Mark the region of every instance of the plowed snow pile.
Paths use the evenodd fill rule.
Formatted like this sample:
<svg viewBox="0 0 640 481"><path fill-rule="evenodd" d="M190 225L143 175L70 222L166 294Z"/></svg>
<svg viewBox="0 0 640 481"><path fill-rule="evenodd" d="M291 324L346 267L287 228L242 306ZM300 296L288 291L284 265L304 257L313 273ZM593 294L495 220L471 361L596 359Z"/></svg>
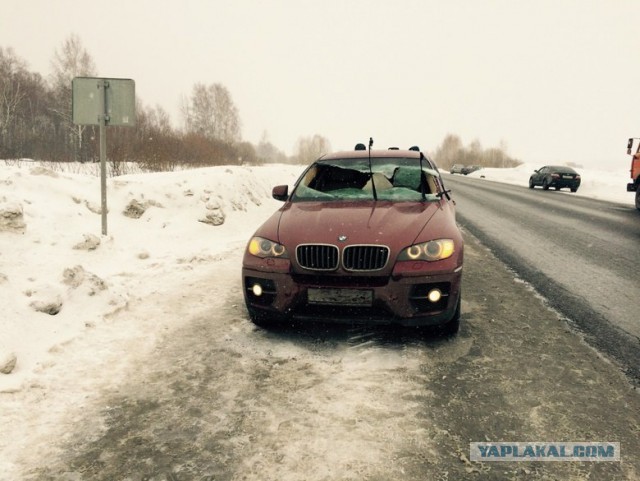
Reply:
<svg viewBox="0 0 640 481"><path fill-rule="evenodd" d="M55 359L60 346L105 323L111 314L125 307L132 296L143 297L153 292L180 287L164 285L163 274L189 264L213 259L231 246L246 242L257 225L281 204L271 198L271 188L277 184L293 184L303 167L278 165L259 167L228 166L169 173L127 175L108 179L108 235L102 237L100 181L96 176L57 172L33 162L24 162L19 166L0 166L0 306L0 367L10 374L0 373L0 392L15 391L26 387L30 379ZM124 337L131 326L120 326Z"/></svg>

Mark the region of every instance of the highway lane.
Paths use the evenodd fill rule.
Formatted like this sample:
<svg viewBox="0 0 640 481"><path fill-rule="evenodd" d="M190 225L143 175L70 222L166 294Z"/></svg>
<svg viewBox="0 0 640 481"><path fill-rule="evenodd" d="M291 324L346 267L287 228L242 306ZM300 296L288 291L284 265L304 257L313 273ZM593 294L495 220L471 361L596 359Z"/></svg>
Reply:
<svg viewBox="0 0 640 481"><path fill-rule="evenodd" d="M458 223L464 228L476 236L523 279L529 283L548 300L549 304L583 332L587 341L617 361L626 372L637 381L640 377L640 316L638 306L640 299L640 215L632 207L576 196L564 191L547 191L459 176L448 175L443 178L448 189L452 189L457 206Z"/></svg>

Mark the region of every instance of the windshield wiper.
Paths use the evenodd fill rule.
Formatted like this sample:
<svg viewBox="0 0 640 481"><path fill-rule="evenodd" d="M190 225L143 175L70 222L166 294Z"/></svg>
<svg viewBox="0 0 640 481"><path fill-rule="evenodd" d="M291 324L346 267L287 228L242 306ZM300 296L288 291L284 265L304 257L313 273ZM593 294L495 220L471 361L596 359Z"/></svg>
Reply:
<svg viewBox="0 0 640 481"><path fill-rule="evenodd" d="M447 200L451 200L450 194L451 192L451 190L445 190L434 194L437 196L438 196L441 200L443 196L447 196Z"/></svg>
<svg viewBox="0 0 640 481"><path fill-rule="evenodd" d="M420 154L420 184L422 199L422 201L426 201L426 185L425 187L426 181L425 174L423 171L423 163L424 155L421 151Z"/></svg>

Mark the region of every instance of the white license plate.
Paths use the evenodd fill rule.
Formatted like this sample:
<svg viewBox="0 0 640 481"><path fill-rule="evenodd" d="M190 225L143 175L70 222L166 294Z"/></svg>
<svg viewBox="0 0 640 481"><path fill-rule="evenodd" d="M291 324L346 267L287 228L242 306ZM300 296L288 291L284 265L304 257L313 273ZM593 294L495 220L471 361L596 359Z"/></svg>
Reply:
<svg viewBox="0 0 640 481"><path fill-rule="evenodd" d="M369 290L354 289L310 288L307 290L308 304L320 305L362 306L367 307L372 305L373 297L373 291Z"/></svg>

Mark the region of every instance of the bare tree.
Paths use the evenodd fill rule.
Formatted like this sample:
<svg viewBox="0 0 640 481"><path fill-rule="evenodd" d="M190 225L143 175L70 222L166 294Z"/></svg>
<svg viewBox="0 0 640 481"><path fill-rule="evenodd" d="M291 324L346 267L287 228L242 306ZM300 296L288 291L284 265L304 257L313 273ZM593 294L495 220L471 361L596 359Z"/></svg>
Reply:
<svg viewBox="0 0 640 481"><path fill-rule="evenodd" d="M20 104L23 100L25 95L20 78L20 72L24 69L24 65L15 55L12 49L4 49L0 47L0 143L1 147L0 154L5 155L11 152L12 146L12 137L10 134L10 129L15 123Z"/></svg>
<svg viewBox="0 0 640 481"><path fill-rule="evenodd" d="M447 134L441 145L437 150L434 156L434 159L439 166L447 169L456 163L461 163L460 157L460 153L463 149L463 145L461 140L458 136L451 134Z"/></svg>
<svg viewBox="0 0 640 481"><path fill-rule="evenodd" d="M206 138L214 138L213 115L213 102L212 95L207 86L200 83L194 84L192 95L188 104L183 107L183 113L186 113L186 130L188 133L201 135Z"/></svg>
<svg viewBox="0 0 640 481"><path fill-rule="evenodd" d="M83 134L85 130L85 126L75 126L72 121L72 82L73 78L81 76L91 77L96 76L96 69L94 61L82 44L78 36L72 33L63 43L61 48L55 50L52 65L51 83L54 97L54 104L52 108L61 121L63 128L68 133L69 145L73 159L82 161L86 160L86 154L83 150Z"/></svg>
<svg viewBox="0 0 640 481"><path fill-rule="evenodd" d="M179 110L182 117L183 125L183 130L187 132L189 131L189 124L191 120L191 114L190 99L186 94L182 94L180 98Z"/></svg>
<svg viewBox="0 0 640 481"><path fill-rule="evenodd" d="M261 139L256 148L256 154L257 160L261 163L287 163L287 158L286 154L275 147L270 141L266 130L263 134Z"/></svg>
<svg viewBox="0 0 640 481"><path fill-rule="evenodd" d="M172 128L169 115L163 108L157 105L155 108L146 108L138 107L137 120L137 147L136 158L140 165L144 170L155 171L169 171L174 170L177 163L177 136Z"/></svg>
<svg viewBox="0 0 640 481"><path fill-rule="evenodd" d="M213 97L214 103L214 122L216 137L224 142L233 143L240 141L240 123L238 111L227 88L220 84L214 84L213 89L214 93Z"/></svg>
<svg viewBox="0 0 640 481"><path fill-rule="evenodd" d="M48 89L39 74L35 74L28 71L24 62L15 55L14 51L10 48L5 49L0 47L0 158L34 157L44 149L45 144L49 144L55 137L53 125L50 118L48 108L50 97Z"/></svg>
<svg viewBox="0 0 640 481"><path fill-rule="evenodd" d="M317 134L311 137L302 137L298 139L294 156L297 162L304 164L310 163L314 161L324 154L331 150L330 142L323 136Z"/></svg>
<svg viewBox="0 0 640 481"><path fill-rule="evenodd" d="M238 111L227 88L220 84L213 84L208 86L199 83L194 85L193 92L189 103L183 102L182 112L185 117L186 129L188 133L201 135L210 140L219 140L230 144L240 141L240 124Z"/></svg>
<svg viewBox="0 0 640 481"><path fill-rule="evenodd" d="M522 163L519 160L509 157L506 152L506 143L502 141L499 148L495 148L483 149L479 140L475 140L470 143L468 147L464 147L459 137L452 134L448 134L434 155L434 159L439 166L446 169L450 168L453 164L476 165L487 167L513 167Z"/></svg>

